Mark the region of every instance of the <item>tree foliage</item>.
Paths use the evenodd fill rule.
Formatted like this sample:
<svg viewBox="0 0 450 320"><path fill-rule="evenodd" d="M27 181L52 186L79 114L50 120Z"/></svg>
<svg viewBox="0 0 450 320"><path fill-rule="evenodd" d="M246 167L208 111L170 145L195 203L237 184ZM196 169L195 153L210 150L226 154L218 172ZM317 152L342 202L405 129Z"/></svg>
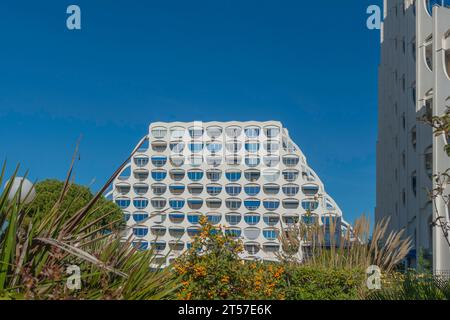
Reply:
<svg viewBox="0 0 450 320"><path fill-rule="evenodd" d="M58 200L65 182L54 179L48 179L37 183L35 186L36 190L36 197L29 207L30 213L32 214L38 212L49 212ZM106 226L110 224L112 228L119 228L123 223L123 214L117 205L103 197L101 197L91 211L91 222L99 218L98 225L101 226ZM93 195L87 187L75 184L71 184L68 191L63 200L60 207L61 211L67 211L68 216L71 216L84 207L93 197Z"/></svg>

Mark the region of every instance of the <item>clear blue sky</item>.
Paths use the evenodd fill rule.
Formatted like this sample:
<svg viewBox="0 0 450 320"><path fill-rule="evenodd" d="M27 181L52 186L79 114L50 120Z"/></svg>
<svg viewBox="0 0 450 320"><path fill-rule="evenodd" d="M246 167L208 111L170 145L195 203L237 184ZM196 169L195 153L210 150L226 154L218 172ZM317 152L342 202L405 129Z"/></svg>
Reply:
<svg viewBox="0 0 450 320"><path fill-rule="evenodd" d="M327 190L340 205L349 221L361 213L373 214L375 199L375 164L377 85L377 67L379 59L379 32L366 29L366 8L371 4L381 4L381 0L311 1L224 0L178 1L107 0L39 1L1 0L0 5L0 160L8 158L10 169L17 163L30 170L32 179L64 178L78 137L82 134L81 158L76 167L76 182L91 185L94 190L99 187L129 153L153 121L234 120L280 120L287 128L325 184ZM82 31L66 30L66 9L69 4L78 4L82 11Z"/></svg>

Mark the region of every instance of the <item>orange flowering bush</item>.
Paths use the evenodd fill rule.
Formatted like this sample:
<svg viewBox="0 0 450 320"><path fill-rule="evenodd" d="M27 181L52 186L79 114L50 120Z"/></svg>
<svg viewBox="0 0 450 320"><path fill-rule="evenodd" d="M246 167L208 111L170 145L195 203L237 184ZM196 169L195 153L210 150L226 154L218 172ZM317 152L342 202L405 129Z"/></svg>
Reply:
<svg viewBox="0 0 450 320"><path fill-rule="evenodd" d="M280 265L241 260L239 254L243 252L243 243L224 233L221 227L215 228L208 223L205 217L201 217L200 222L202 227L200 233L193 242L191 248L174 263L174 270L182 280L182 286L178 293L178 299L285 299L283 287L285 286L284 268Z"/></svg>

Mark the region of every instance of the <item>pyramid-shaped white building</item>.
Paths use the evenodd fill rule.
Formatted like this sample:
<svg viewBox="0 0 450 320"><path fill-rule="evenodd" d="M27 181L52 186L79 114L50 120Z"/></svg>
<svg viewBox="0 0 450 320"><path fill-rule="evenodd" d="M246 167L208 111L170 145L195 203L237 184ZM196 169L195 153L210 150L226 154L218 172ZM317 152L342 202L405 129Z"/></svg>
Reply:
<svg viewBox="0 0 450 320"><path fill-rule="evenodd" d="M343 231L349 226L342 218L342 212L334 201L326 192L323 184L315 172L308 166L306 158L296 144L290 139L288 131L277 121L260 122L251 121L247 122L157 122L150 125L149 134L138 144L139 148L128 165L114 182L113 199L123 209L135 246L143 250L154 247L162 264L170 262L191 245L193 239L199 232L199 218L204 214L213 225L221 225L227 233L242 240L244 244L244 259L276 260L276 253L281 250L279 235L282 229L300 221L311 222L315 219L320 224L328 225L331 216Z"/></svg>

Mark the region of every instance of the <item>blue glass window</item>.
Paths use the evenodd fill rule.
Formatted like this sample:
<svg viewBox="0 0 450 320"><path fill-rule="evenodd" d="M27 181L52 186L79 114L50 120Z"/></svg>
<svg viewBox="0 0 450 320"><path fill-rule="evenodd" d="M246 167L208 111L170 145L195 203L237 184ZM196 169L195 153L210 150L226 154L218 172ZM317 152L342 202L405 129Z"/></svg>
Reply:
<svg viewBox="0 0 450 320"><path fill-rule="evenodd" d="M141 209L145 209L148 205L148 201L149 200L141 198L143 199L134 199L133 201L133 205L136 207L134 208Z"/></svg>
<svg viewBox="0 0 450 320"><path fill-rule="evenodd" d="M246 128L245 131L246 136L250 138L255 138L259 136L260 129L258 128Z"/></svg>
<svg viewBox="0 0 450 320"><path fill-rule="evenodd" d="M286 185L288 186L283 186L283 191L285 195L290 196L294 196L298 193L299 189L299 186L295 185Z"/></svg>
<svg viewBox="0 0 450 320"><path fill-rule="evenodd" d="M276 230L263 230L263 236L268 240L276 240L278 236L278 231Z"/></svg>
<svg viewBox="0 0 450 320"><path fill-rule="evenodd" d="M318 201L312 200L304 200L303 202L302 200L302 205L303 209L308 210L313 210L317 209L319 204Z"/></svg>
<svg viewBox="0 0 450 320"><path fill-rule="evenodd" d="M238 181L241 177L241 172L235 171L231 171L233 172L226 172L226 177L229 181L234 182Z"/></svg>
<svg viewBox="0 0 450 320"><path fill-rule="evenodd" d="M134 163L135 161L136 166L141 167L143 167L147 165L149 161L148 157L139 156L134 158Z"/></svg>
<svg viewBox="0 0 450 320"><path fill-rule="evenodd" d="M233 210L238 209L240 208L242 203L240 199L230 199L226 200L226 205L228 209L232 209Z"/></svg>
<svg viewBox="0 0 450 320"><path fill-rule="evenodd" d="M184 143L180 142L175 142L177 143L171 143L170 145L170 149L175 153L179 153L183 152L184 148Z"/></svg>
<svg viewBox="0 0 450 320"><path fill-rule="evenodd" d="M259 165L260 163L260 158L258 157L246 157L245 160L245 164L249 167L255 167Z"/></svg>
<svg viewBox="0 0 450 320"><path fill-rule="evenodd" d="M188 221L192 224L197 224L199 223L200 215L196 214L187 215L187 217Z"/></svg>
<svg viewBox="0 0 450 320"><path fill-rule="evenodd" d="M255 195L259 194L261 187L257 185L253 185L249 186L245 186L244 189L245 193L250 196L257 196Z"/></svg>
<svg viewBox="0 0 450 320"><path fill-rule="evenodd" d="M226 186L225 188L227 193L231 196L236 196L240 194L242 189L243 188L239 185L233 185L229 186Z"/></svg>
<svg viewBox="0 0 450 320"><path fill-rule="evenodd" d="M125 208L129 207L130 203L131 203L130 199L116 199L116 203L121 209L125 209Z"/></svg>
<svg viewBox="0 0 450 320"><path fill-rule="evenodd" d="M231 225L235 225L239 224L242 218L241 215L237 214L229 214L227 215L226 216L226 221Z"/></svg>
<svg viewBox="0 0 450 320"><path fill-rule="evenodd" d="M266 200L262 202L264 206L267 210L274 210L278 209L280 203L279 200Z"/></svg>
<svg viewBox="0 0 450 320"><path fill-rule="evenodd" d="M212 196L215 196L221 193L222 187L220 186L207 186L207 193Z"/></svg>
<svg viewBox="0 0 450 320"><path fill-rule="evenodd" d="M316 221L316 217L312 215L302 215L302 220L305 224L310 225L315 223Z"/></svg>
<svg viewBox="0 0 450 320"><path fill-rule="evenodd" d="M193 181L198 181L202 179L203 177L203 172L201 171L189 171L188 174L189 179Z"/></svg>
<svg viewBox="0 0 450 320"><path fill-rule="evenodd" d="M161 167L165 165L167 161L167 157L164 157L158 156L156 157L152 157L152 164L157 167Z"/></svg>
<svg viewBox="0 0 450 320"><path fill-rule="evenodd" d="M209 143L208 145L207 143L207 148L211 153L215 153L221 151L222 149L222 144L218 143Z"/></svg>
<svg viewBox="0 0 450 320"><path fill-rule="evenodd" d="M187 228L187 232L190 237L192 237L196 236L200 234L200 229L198 228Z"/></svg>
<svg viewBox="0 0 450 320"><path fill-rule="evenodd" d="M152 174L152 178L156 181L161 181L165 179L167 175L167 172L165 171L152 171L151 176Z"/></svg>
<svg viewBox="0 0 450 320"><path fill-rule="evenodd" d="M197 153L203 150L204 145L201 143L193 143L189 144L189 150L194 153Z"/></svg>
<svg viewBox="0 0 450 320"><path fill-rule="evenodd" d="M124 219L125 221L129 221L129 218L130 220L131 214L129 213L124 213Z"/></svg>
<svg viewBox="0 0 450 320"><path fill-rule="evenodd" d="M137 227L133 228L133 234L137 237L145 237L148 233L148 228L142 227Z"/></svg>
<svg viewBox="0 0 450 320"><path fill-rule="evenodd" d="M148 213L142 212L138 212L140 213L134 213L133 216L134 221L138 223L143 221L147 219L149 217Z"/></svg>
<svg viewBox="0 0 450 320"><path fill-rule="evenodd" d="M246 143L245 146L246 151L251 152L255 152L259 151L260 147L260 144L258 143Z"/></svg>
<svg viewBox="0 0 450 320"><path fill-rule="evenodd" d="M169 200L170 207L175 210L178 210L184 207L185 201L180 199L176 199L172 200Z"/></svg>
<svg viewBox="0 0 450 320"><path fill-rule="evenodd" d="M244 203L245 206L248 210L253 211L258 209L260 205L260 200L253 199L251 200L245 200Z"/></svg>
<svg viewBox="0 0 450 320"><path fill-rule="evenodd" d="M223 218L219 215L208 215L207 218L209 223L214 224L212 225L217 224L222 220L220 219Z"/></svg>
<svg viewBox="0 0 450 320"><path fill-rule="evenodd" d="M226 235L233 237L240 237L241 233L241 230L239 229L226 229L225 232Z"/></svg>
<svg viewBox="0 0 450 320"><path fill-rule="evenodd" d="M244 221L249 225L254 225L258 224L260 220L260 216L258 215L245 215L244 217Z"/></svg>
<svg viewBox="0 0 450 320"><path fill-rule="evenodd" d="M288 181L294 181L298 178L299 172L295 170L285 170L287 171L283 171L283 175L285 180Z"/></svg>

